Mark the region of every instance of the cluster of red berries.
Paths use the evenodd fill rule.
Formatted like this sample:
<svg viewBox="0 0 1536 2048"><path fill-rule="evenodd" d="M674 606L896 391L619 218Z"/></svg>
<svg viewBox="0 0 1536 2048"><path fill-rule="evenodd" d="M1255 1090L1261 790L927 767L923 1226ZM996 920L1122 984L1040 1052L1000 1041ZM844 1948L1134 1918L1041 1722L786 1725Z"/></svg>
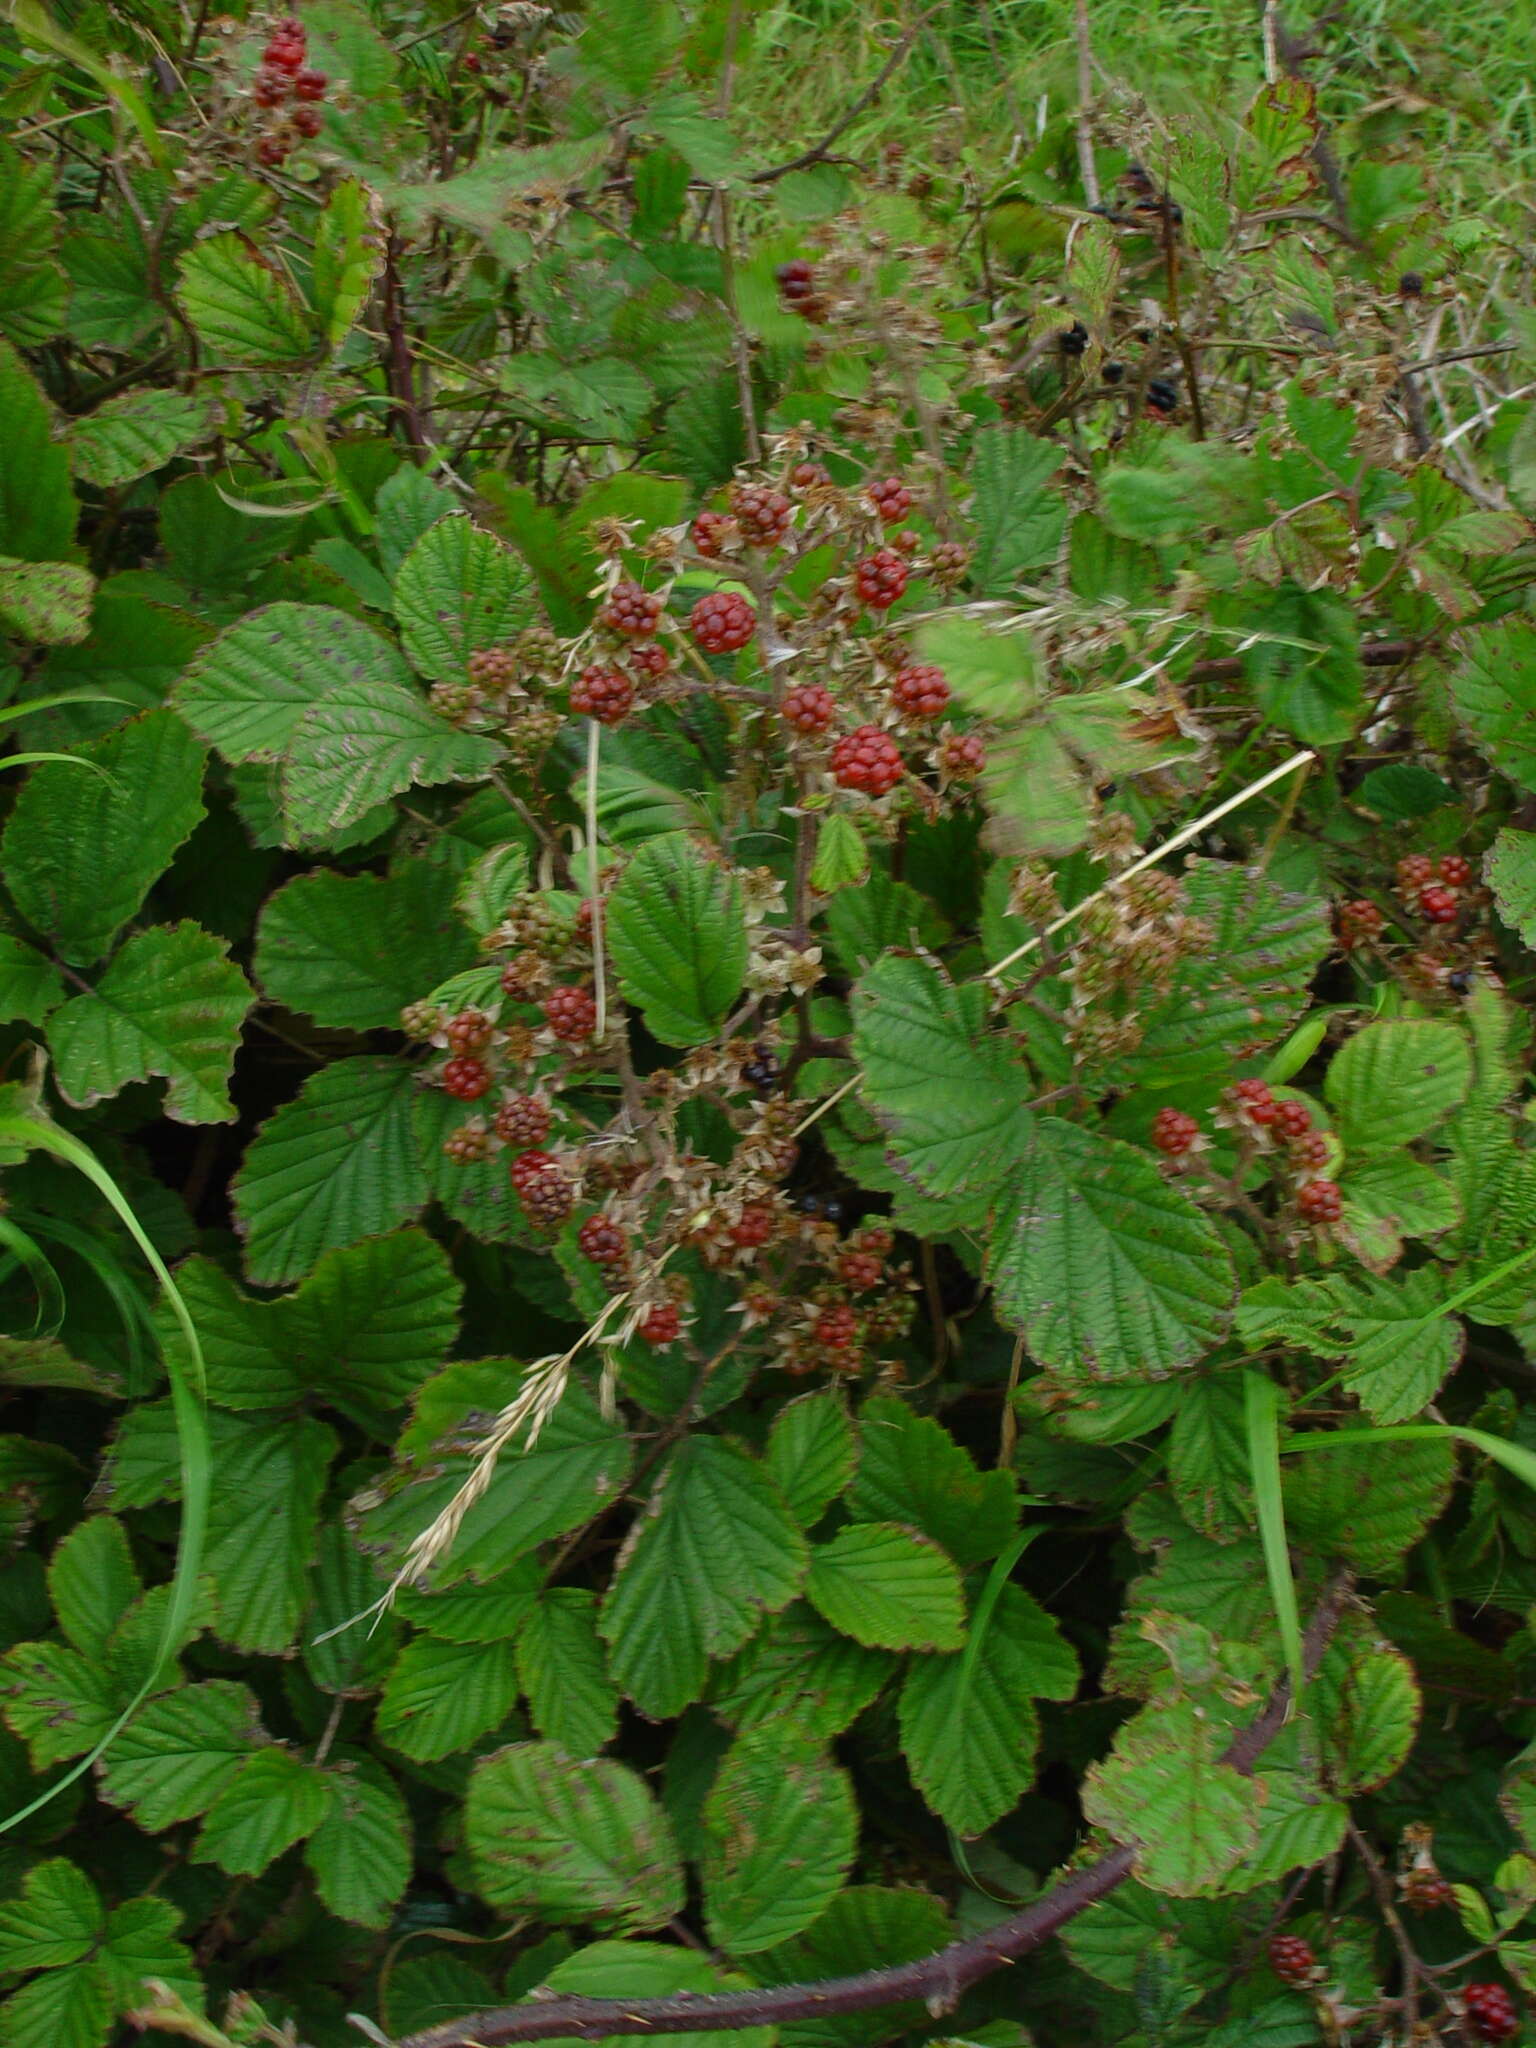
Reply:
<svg viewBox="0 0 1536 2048"><path fill-rule="evenodd" d="M690 631L697 645L706 653L717 654L737 651L749 644L756 630L757 618L753 606L745 596L737 592L719 591L704 595L695 603L690 614Z"/></svg>
<svg viewBox="0 0 1536 2048"><path fill-rule="evenodd" d="M906 518L914 503L914 495L899 477L888 477L866 485L866 492L881 522L888 525L898 525Z"/></svg>
<svg viewBox="0 0 1536 2048"><path fill-rule="evenodd" d="M813 324L824 324L830 311L829 301L819 289L814 265L804 259L793 259L776 268L775 279L782 302L789 311Z"/></svg>
<svg viewBox="0 0 1536 2048"><path fill-rule="evenodd" d="M901 668L895 677L891 692L893 704L902 716L912 721L926 721L941 716L950 701L950 690L942 668L932 664L915 664Z"/></svg>
<svg viewBox="0 0 1536 2048"><path fill-rule="evenodd" d="M803 683L792 686L785 694L780 707L780 714L784 722L803 734L813 736L826 732L832 724L835 714L835 701L830 691L823 684Z"/></svg>
<svg viewBox="0 0 1536 2048"><path fill-rule="evenodd" d="M312 139L320 133L321 119L318 103L324 99L329 82L325 73L306 67L307 37L303 25L291 16L279 21L263 51L263 59L252 85L252 97L257 107L272 111L289 109L284 120L264 133L256 143L256 159L267 168L281 167L298 139Z"/></svg>
<svg viewBox="0 0 1536 2048"><path fill-rule="evenodd" d="M565 1220L574 1204L576 1189L555 1158L542 1150L532 1149L516 1156L509 1165L509 1178L529 1220L540 1227L551 1228Z"/></svg>
<svg viewBox="0 0 1536 2048"><path fill-rule="evenodd" d="M1371 942L1378 938L1385 925L1384 915L1376 905L1367 899L1355 899L1340 905L1337 914L1337 929L1340 946L1345 951L1351 951L1358 944Z"/></svg>
<svg viewBox="0 0 1536 2048"><path fill-rule="evenodd" d="M584 1220L578 1232L578 1246L583 1256L595 1264L608 1269L621 1268L627 1260L628 1248L623 1232L606 1216L600 1212Z"/></svg>
<svg viewBox="0 0 1536 2048"><path fill-rule="evenodd" d="M1268 1951L1270 1965L1276 1976L1284 1983L1299 1988L1309 1983L1315 1968L1314 1954L1306 1940L1294 1934L1278 1933L1270 1941Z"/></svg>
<svg viewBox="0 0 1536 2048"><path fill-rule="evenodd" d="M1462 1995L1464 2011L1475 2032L1485 2041L1495 2043L1510 2039L1519 2029L1518 2012L1510 1993L1503 1985L1495 1982L1483 1982L1466 1985Z"/></svg>
<svg viewBox="0 0 1536 2048"><path fill-rule="evenodd" d="M905 593L910 573L907 561L893 548L883 547L858 562L854 572L855 587L862 602L871 610L884 611L894 605Z"/></svg>
<svg viewBox="0 0 1536 2048"><path fill-rule="evenodd" d="M863 791L875 797L885 796L902 778L904 767L900 751L892 737L875 725L865 724L840 737L832 749L831 772L840 787Z"/></svg>
<svg viewBox="0 0 1536 2048"><path fill-rule="evenodd" d="M1158 1111L1153 1121L1151 1137L1153 1145L1168 1158L1179 1158L1189 1153L1200 1137L1200 1126L1195 1118L1173 1107L1166 1107Z"/></svg>
<svg viewBox="0 0 1536 2048"><path fill-rule="evenodd" d="M589 990L575 986L563 986L555 988L542 1005L545 1023L556 1038L571 1044L584 1042L592 1036L597 1020L596 1001Z"/></svg>
<svg viewBox="0 0 1536 2048"><path fill-rule="evenodd" d="M771 548L781 543L789 531L793 516L793 504L784 494L765 485L740 484L733 487L730 496L731 511L743 537L749 544L763 548Z"/></svg>
<svg viewBox="0 0 1536 2048"><path fill-rule="evenodd" d="M1473 876L1472 862L1464 856L1456 854L1444 855L1436 862L1427 855L1407 855L1397 863L1396 876L1399 892L1430 924L1450 924L1456 922L1460 909L1458 892L1466 888Z"/></svg>
<svg viewBox="0 0 1536 2048"><path fill-rule="evenodd" d="M631 639L647 639L654 633L665 609L665 600L660 594L648 591L631 580L617 583L610 593L601 614L601 622L611 630Z"/></svg>
<svg viewBox="0 0 1536 2048"><path fill-rule="evenodd" d="M635 686L631 677L623 670L601 664L592 664L582 670L570 687L569 704L573 714L591 718L606 726L617 726L627 715L635 701Z"/></svg>

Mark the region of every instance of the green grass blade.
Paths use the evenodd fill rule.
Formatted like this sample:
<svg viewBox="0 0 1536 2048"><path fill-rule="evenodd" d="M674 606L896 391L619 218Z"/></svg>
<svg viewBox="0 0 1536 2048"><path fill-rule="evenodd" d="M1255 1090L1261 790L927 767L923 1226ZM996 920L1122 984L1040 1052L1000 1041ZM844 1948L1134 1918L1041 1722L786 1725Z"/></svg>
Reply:
<svg viewBox="0 0 1536 2048"><path fill-rule="evenodd" d="M92 1768L153 1691L184 1640L192 1617L206 1543L211 1474L204 1360L196 1328L173 1278L113 1177L82 1142L40 1116L13 1113L0 1116L0 1144L47 1150L74 1167L94 1185L117 1214L160 1283L188 1348L186 1363L167 1348L166 1360L179 1445L183 1496L180 1535L170 1597L153 1666L138 1691L93 1749L26 1806L0 1819L0 1833L24 1822Z"/></svg>
<svg viewBox="0 0 1536 2048"><path fill-rule="evenodd" d="M1301 1620L1290 1562L1283 1502L1280 1462L1280 1393L1271 1380L1257 1371L1244 1374L1244 1409L1249 1466L1271 1599L1290 1677L1292 1712L1300 1704L1305 1681Z"/></svg>
<svg viewBox="0 0 1536 2048"><path fill-rule="evenodd" d="M1289 1455L1373 1442L1400 1441L1429 1441L1448 1438L1476 1448L1536 1493L1536 1454L1489 1432L1462 1426L1434 1424L1408 1424L1313 1433L1304 1432L1288 1435L1281 1448Z"/></svg>
<svg viewBox="0 0 1536 2048"><path fill-rule="evenodd" d="M155 1342L155 1331L149 1308L116 1257L106 1252L93 1241L88 1232L62 1220L50 1217L33 1223L38 1233L72 1252L86 1266L111 1299L121 1321L128 1352L127 1391L131 1397L149 1392L147 1347Z"/></svg>
<svg viewBox="0 0 1536 2048"><path fill-rule="evenodd" d="M54 1335L62 1323L65 1306L64 1290L53 1265L34 1238L10 1217L0 1215L0 1244L9 1256L5 1268L0 1271L0 1280L9 1279L12 1265L26 1272L37 1295L38 1305L28 1336Z"/></svg>
<svg viewBox="0 0 1536 2048"><path fill-rule="evenodd" d="M1029 1545L1045 1531L1045 1525L1039 1524L1024 1527L995 1560L972 1614L960 1667L955 1697L948 1725L957 1732L964 1719L974 1674L993 1612L1017 1562ZM949 1834L951 1852L955 1862L968 1883L988 1897L995 1897L972 1870L964 1842L950 1829Z"/></svg>

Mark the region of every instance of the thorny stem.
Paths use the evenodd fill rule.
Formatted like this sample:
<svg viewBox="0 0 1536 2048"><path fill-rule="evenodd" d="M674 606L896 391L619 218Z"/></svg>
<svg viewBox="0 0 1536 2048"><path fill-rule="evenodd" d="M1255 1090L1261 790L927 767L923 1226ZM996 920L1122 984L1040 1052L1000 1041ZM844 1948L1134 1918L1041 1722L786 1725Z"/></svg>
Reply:
<svg viewBox="0 0 1536 2048"><path fill-rule="evenodd" d="M405 2037L398 2048L504 2048L504 2044L568 2037L593 2039L610 2036L730 2030L871 2010L910 2000L923 2000L934 2017L953 2010L964 1991L999 1968L1035 1952L1086 1909L1110 1894L1135 1873L1137 1851L1121 1844L1069 1874L1043 1896L999 1924L917 1961L839 1978L746 1991L701 1995L686 1993L652 1999L606 1999L547 1996L522 2005L488 2010ZM1284 1726L1289 1709L1289 1681L1281 1679L1263 1712L1228 1745L1220 1760L1246 1777ZM1303 1644L1303 1666L1309 1676L1317 1669L1350 1595L1353 1576L1343 1572L1335 1578L1310 1619Z"/></svg>

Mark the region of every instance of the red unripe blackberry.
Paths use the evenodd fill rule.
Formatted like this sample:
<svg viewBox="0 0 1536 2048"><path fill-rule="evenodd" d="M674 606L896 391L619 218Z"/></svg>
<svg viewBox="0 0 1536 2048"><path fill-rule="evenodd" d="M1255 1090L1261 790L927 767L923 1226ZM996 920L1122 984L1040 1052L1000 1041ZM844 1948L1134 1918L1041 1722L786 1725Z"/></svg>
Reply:
<svg viewBox="0 0 1536 2048"><path fill-rule="evenodd" d="M1310 1131L1302 1136L1290 1141L1290 1148L1296 1162L1303 1166L1321 1167L1327 1163L1331 1149L1327 1136L1322 1132Z"/></svg>
<svg viewBox="0 0 1536 2048"><path fill-rule="evenodd" d="M793 512L791 501L781 493L764 485L737 485L731 491L731 507L743 537L751 544L765 548L773 547L781 542L790 528Z"/></svg>
<svg viewBox="0 0 1536 2048"><path fill-rule="evenodd" d="M272 69L263 68L257 72L251 88L253 98L257 105L266 108L274 108L283 104L289 96L289 81L286 74Z"/></svg>
<svg viewBox="0 0 1536 2048"><path fill-rule="evenodd" d="M681 1313L676 1303L666 1302L651 1309L638 1325L638 1333L644 1341L657 1348L664 1348L676 1340L681 1331Z"/></svg>
<svg viewBox="0 0 1536 2048"><path fill-rule="evenodd" d="M456 1099L464 1101L477 1100L486 1093L491 1084L490 1071L482 1061L469 1057L449 1059L442 1072L442 1085L445 1091Z"/></svg>
<svg viewBox="0 0 1536 2048"><path fill-rule="evenodd" d="M297 73L293 82L294 95L298 100L316 102L324 98L329 82L327 74L317 70L305 68Z"/></svg>
<svg viewBox="0 0 1536 2048"><path fill-rule="evenodd" d="M1432 880L1435 872L1435 864L1427 855L1415 854L1404 857L1397 862L1395 873L1399 889L1405 896L1409 896Z"/></svg>
<svg viewBox="0 0 1536 2048"><path fill-rule="evenodd" d="M896 603L905 592L909 578L908 563L892 548L881 548L859 562L854 573L857 592L864 604L872 610L886 610Z"/></svg>
<svg viewBox="0 0 1536 2048"><path fill-rule="evenodd" d="M779 711L783 720L801 733L813 735L825 732L834 721L836 706L832 694L823 684L803 683L793 686L786 693Z"/></svg>
<svg viewBox="0 0 1536 2048"><path fill-rule="evenodd" d="M460 1056L478 1052L490 1043L494 1028L491 1018L482 1011L471 1008L460 1012L449 1018L443 1028L450 1053Z"/></svg>
<svg viewBox="0 0 1536 2048"><path fill-rule="evenodd" d="M610 1266L622 1263L627 1255L627 1245L624 1235L609 1218L597 1213L583 1221L578 1232L578 1246L584 1257L598 1265Z"/></svg>
<svg viewBox="0 0 1536 2048"><path fill-rule="evenodd" d="M266 46L263 52L263 59L266 64L280 70L296 73L304 67L306 51L304 43L295 39L274 37Z"/></svg>
<svg viewBox="0 0 1536 2048"><path fill-rule="evenodd" d="M1440 879L1445 885L1454 888L1463 888L1471 881L1473 874L1473 864L1466 856L1455 854L1442 856L1437 866Z"/></svg>
<svg viewBox="0 0 1536 2048"><path fill-rule="evenodd" d="M1489 1982L1468 1984L1462 1994L1465 2013L1475 2032L1485 2041L1495 2043L1510 2039L1519 2028L1518 2012L1510 1993L1502 1984Z"/></svg>
<svg viewBox="0 0 1536 2048"><path fill-rule="evenodd" d="M969 780L979 776L984 768L986 757L984 744L976 733L950 733L945 734L941 754L941 764L944 772L951 780Z"/></svg>
<svg viewBox="0 0 1536 2048"><path fill-rule="evenodd" d="M494 1126L496 1135L506 1143L519 1148L540 1146L548 1135L552 1124L552 1112L549 1105L537 1097L526 1095L514 1095L503 1100L496 1112Z"/></svg>
<svg viewBox="0 0 1536 2048"><path fill-rule="evenodd" d="M1246 1078L1234 1084L1231 1094L1239 1111L1252 1123L1262 1126L1274 1123L1278 1109L1268 1083L1256 1078Z"/></svg>
<svg viewBox="0 0 1536 2048"><path fill-rule="evenodd" d="M1278 1102L1275 1107L1274 1123L1278 1132L1288 1140L1295 1140L1307 1134L1312 1128L1311 1113L1305 1103L1294 1099L1285 1099Z"/></svg>
<svg viewBox="0 0 1536 2048"><path fill-rule="evenodd" d="M467 1124L456 1129L444 1140L442 1148L444 1155L458 1164L465 1165L481 1162L487 1155L489 1147L488 1134L482 1126Z"/></svg>
<svg viewBox="0 0 1536 2048"><path fill-rule="evenodd" d="M653 633L665 609L665 599L658 593L650 592L633 582L620 582L611 592L601 614L602 623L614 631L633 638L647 638Z"/></svg>
<svg viewBox="0 0 1536 2048"><path fill-rule="evenodd" d="M1347 951L1360 941L1373 939L1379 935L1385 923L1384 915L1375 904L1366 899L1358 899L1343 903L1338 914L1338 927L1341 944Z"/></svg>
<svg viewBox="0 0 1536 2048"><path fill-rule="evenodd" d="M255 152L258 162L265 167L278 168L285 162L289 152L287 144L277 137L263 137L258 141Z"/></svg>
<svg viewBox="0 0 1536 2048"><path fill-rule="evenodd" d="M1315 1965L1314 1955L1308 1943L1300 1937L1292 1934L1275 1934L1270 1943L1268 1953L1270 1965L1276 1976L1289 1985L1300 1987L1308 1983Z"/></svg>
<svg viewBox="0 0 1536 2048"><path fill-rule="evenodd" d="M632 671L641 678L655 680L668 673L672 665L669 651L662 644L654 643L636 647L629 652L628 659Z"/></svg>
<svg viewBox="0 0 1536 2048"><path fill-rule="evenodd" d="M1337 1221L1342 1216L1342 1203L1339 1189L1334 1182L1324 1179L1316 1179L1306 1183L1298 1189L1296 1198L1299 1212L1305 1220L1311 1223L1325 1223Z"/></svg>
<svg viewBox="0 0 1536 2048"><path fill-rule="evenodd" d="M543 1004L545 1023L557 1038L573 1043L589 1039L596 1024L596 1003L591 993L578 987L564 986L555 989Z"/></svg>
<svg viewBox="0 0 1536 2048"><path fill-rule="evenodd" d="M537 1149L531 1149L515 1155L510 1161L508 1168L509 1177L514 1187L520 1190L526 1184L544 1175L560 1171L558 1161L547 1152Z"/></svg>
<svg viewBox="0 0 1536 2048"><path fill-rule="evenodd" d="M806 259L794 259L776 267L775 280L782 297L792 302L806 299L815 292L815 267Z"/></svg>
<svg viewBox="0 0 1536 2048"><path fill-rule="evenodd" d="M623 670L596 664L582 670L570 687L570 707L573 714L592 718L607 727L621 723L634 704L634 681Z"/></svg>
<svg viewBox="0 0 1536 2048"><path fill-rule="evenodd" d="M865 1251L883 1259L892 1251L895 1242L894 1233L887 1229L879 1227L865 1228L859 1233L856 1248Z"/></svg>
<svg viewBox="0 0 1536 2048"><path fill-rule="evenodd" d="M919 553L922 544L921 536L913 529L905 528L890 534L890 543L904 555L911 556Z"/></svg>
<svg viewBox="0 0 1536 2048"><path fill-rule="evenodd" d="M518 1186L520 1201L531 1222L542 1227L553 1228L565 1220L574 1205L575 1191L572 1184L563 1173L556 1169L531 1178Z"/></svg>
<svg viewBox="0 0 1536 2048"><path fill-rule="evenodd" d="M902 777L904 770L901 754L892 737L876 726L866 724L839 738L832 751L831 768L835 779L842 788L861 790L877 797L885 795Z"/></svg>
<svg viewBox="0 0 1536 2048"><path fill-rule="evenodd" d="M884 1266L882 1258L867 1250L850 1250L844 1252L838 1263L838 1275L845 1285L858 1292L866 1292L879 1285L884 1275Z"/></svg>
<svg viewBox="0 0 1536 2048"><path fill-rule="evenodd" d="M898 524L907 516L914 502L914 495L897 476L870 482L866 488L867 494L883 524Z"/></svg>
<svg viewBox="0 0 1536 2048"><path fill-rule="evenodd" d="M747 598L737 592L719 591L702 596L693 607L690 616L690 631L695 641L705 652L714 654L735 651L747 645L753 637L757 625L756 614Z"/></svg>
<svg viewBox="0 0 1536 2048"><path fill-rule="evenodd" d="M696 552L712 560L719 556L723 543L731 537L735 524L728 515L714 510L704 509L692 521L691 536Z"/></svg>
<svg viewBox="0 0 1536 2048"><path fill-rule="evenodd" d="M950 691L943 670L934 664L914 664L901 669L895 677L891 692L893 701L904 717L914 720L927 720L940 716L949 703Z"/></svg>
<svg viewBox="0 0 1536 2048"><path fill-rule="evenodd" d="M831 472L822 464L812 460L804 460L795 464L790 471L788 481L792 489L803 492L828 485L832 482Z"/></svg>
<svg viewBox="0 0 1536 2048"><path fill-rule="evenodd" d="M814 1327L813 1335L817 1343L827 1348L840 1350L849 1347L858 1335L858 1314L850 1304L835 1303L823 1310Z"/></svg>
<svg viewBox="0 0 1536 2048"><path fill-rule="evenodd" d="M735 1222L731 1225L728 1232L731 1242L739 1248L754 1249L767 1242L774 1233L776 1219L773 1211L764 1204L749 1204L744 1206Z"/></svg>
<svg viewBox="0 0 1536 2048"><path fill-rule="evenodd" d="M320 112L314 106L299 106L292 112L291 121L295 133L307 139L312 139L320 134L323 123Z"/></svg>
<svg viewBox="0 0 1536 2048"><path fill-rule="evenodd" d="M1426 920L1432 923L1450 923L1456 920L1458 913L1458 900L1452 891L1442 886L1433 884L1420 890L1418 901L1420 912Z"/></svg>
<svg viewBox="0 0 1536 2048"><path fill-rule="evenodd" d="M1173 1107L1166 1107L1158 1111L1153 1121L1151 1137L1153 1145L1168 1157L1179 1157L1189 1152L1199 1135L1199 1124L1195 1118Z"/></svg>
<svg viewBox="0 0 1536 2048"><path fill-rule="evenodd" d="M945 541L934 546L930 560L933 576L942 583L953 584L963 576L969 564L969 551L960 543Z"/></svg>

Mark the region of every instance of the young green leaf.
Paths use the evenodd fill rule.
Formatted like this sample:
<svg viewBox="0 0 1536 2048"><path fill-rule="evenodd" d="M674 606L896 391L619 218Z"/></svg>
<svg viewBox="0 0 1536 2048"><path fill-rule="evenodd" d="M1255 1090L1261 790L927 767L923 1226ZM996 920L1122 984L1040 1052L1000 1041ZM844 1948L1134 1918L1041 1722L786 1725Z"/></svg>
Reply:
<svg viewBox="0 0 1536 2048"><path fill-rule="evenodd" d="M432 680L463 681L471 655L507 642L534 618L527 568L494 536L464 516L456 515L439 519L424 533L402 562L394 579L394 605L406 654L419 673Z"/></svg>
<svg viewBox="0 0 1536 2048"><path fill-rule="evenodd" d="M833 1627L870 1648L958 1650L963 1642L963 1601L959 1573L950 1558L930 1539L907 1528L889 1523L852 1523L812 1553L805 1595Z"/></svg>
<svg viewBox="0 0 1536 2048"><path fill-rule="evenodd" d="M739 890L734 878L703 857L684 833L666 833L642 846L624 870L609 901L608 943L625 997L639 1006L650 1030L667 1045L699 1045L714 1036L743 987L749 946Z"/></svg>

